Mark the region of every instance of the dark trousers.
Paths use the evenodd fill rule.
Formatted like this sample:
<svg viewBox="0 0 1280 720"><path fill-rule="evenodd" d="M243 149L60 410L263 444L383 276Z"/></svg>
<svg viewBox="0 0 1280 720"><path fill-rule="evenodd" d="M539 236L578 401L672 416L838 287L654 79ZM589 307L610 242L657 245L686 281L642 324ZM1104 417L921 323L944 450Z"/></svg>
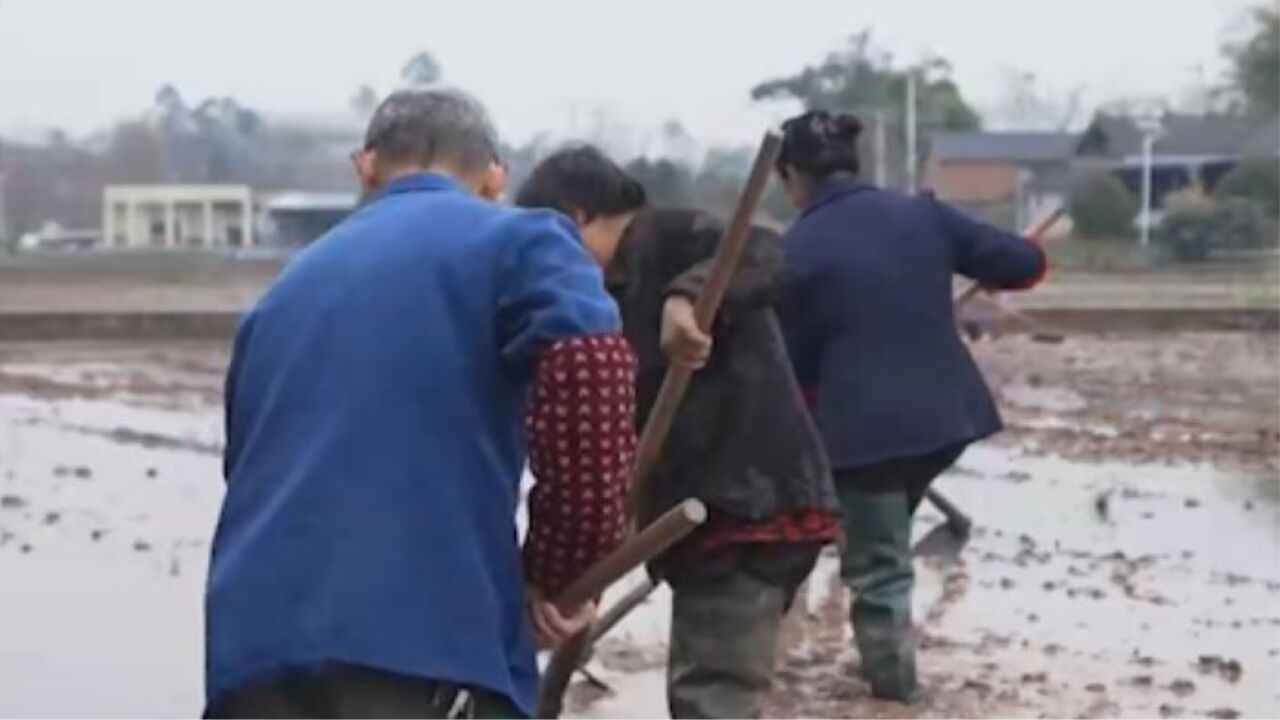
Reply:
<svg viewBox="0 0 1280 720"><path fill-rule="evenodd" d="M799 586L814 567L821 545L814 543L763 543L734 546L712 554L697 565L679 568L667 578L673 590L671 634L668 673L668 706L672 718L756 718L762 716L761 702L771 686L781 625Z"/></svg>
<svg viewBox="0 0 1280 720"><path fill-rule="evenodd" d="M841 504L845 545L842 556L842 577L853 596L850 618L861 660L862 673L877 697L909 702L918 694L915 648L911 614L911 596L914 580L910 542L913 516L931 482L957 460L965 448L962 444L917 457L905 458L836 472L836 485Z"/></svg>
<svg viewBox="0 0 1280 720"><path fill-rule="evenodd" d="M216 707L210 708L204 717L211 718L518 718L524 716L506 697L489 692L355 665L332 664L314 670L296 671L227 694Z"/></svg>

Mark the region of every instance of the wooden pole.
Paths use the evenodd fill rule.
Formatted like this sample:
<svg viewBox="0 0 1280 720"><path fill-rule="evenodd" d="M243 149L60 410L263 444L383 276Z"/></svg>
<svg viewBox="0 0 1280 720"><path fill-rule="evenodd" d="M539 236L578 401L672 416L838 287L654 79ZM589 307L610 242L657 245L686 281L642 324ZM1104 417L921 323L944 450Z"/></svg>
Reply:
<svg viewBox="0 0 1280 720"><path fill-rule="evenodd" d="M695 303L694 314L699 327L705 332L710 332L713 320L734 273L746 242L754 215L766 188L781 144L781 137L771 132L765 135L733 214L719 242L708 279ZM628 509L634 511L648 477L656 467L680 402L694 372L690 368L672 365L668 370L652 408L637 449L636 469L630 480Z"/></svg>
<svg viewBox="0 0 1280 720"><path fill-rule="evenodd" d="M555 599L557 606L566 612L573 612L583 603L598 597L607 587L632 569L647 562L677 542L705 520L706 509L699 500L689 499L667 513L626 542L615 552L587 570ZM695 302L694 315L700 328L709 332L720 304L736 269L750 231L752 221L770 177L781 143L780 135L770 132L764 136L738 203L717 247L707 281ZM690 368L671 366L667 372L640 439L628 494L628 510L633 513L645 481L658 465L662 448L693 372ZM558 718L563 704L563 697L573 673L590 647L594 629L586 628L553 652L539 688L537 716L541 718Z"/></svg>
<svg viewBox="0 0 1280 720"><path fill-rule="evenodd" d="M706 520L706 508L700 501L690 498L671 509L624 543L612 553L588 568L555 598L556 606L567 615L575 612L585 603L594 599L604 592L607 588L633 570L660 554Z"/></svg>
<svg viewBox="0 0 1280 720"><path fill-rule="evenodd" d="M1041 242L1044 234L1056 224L1066 213L1065 208L1060 206L1045 218L1025 231L1024 236L1032 242ZM954 297L953 303L958 308L966 304L979 294L983 289L979 282L973 281L963 290Z"/></svg>

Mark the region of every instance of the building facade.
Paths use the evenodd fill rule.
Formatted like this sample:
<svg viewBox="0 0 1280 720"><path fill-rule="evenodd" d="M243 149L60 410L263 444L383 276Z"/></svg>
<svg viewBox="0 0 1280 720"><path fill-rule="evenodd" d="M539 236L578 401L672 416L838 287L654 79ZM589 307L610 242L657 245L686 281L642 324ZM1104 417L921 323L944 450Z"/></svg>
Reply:
<svg viewBox="0 0 1280 720"><path fill-rule="evenodd" d="M236 249L254 247L258 241L254 220L256 213L253 191L246 185L184 185L109 185L104 189L102 242L104 247L115 249L174 248Z"/></svg>
<svg viewBox="0 0 1280 720"><path fill-rule="evenodd" d="M926 164L924 184L941 198L964 208L973 214L1008 229L1020 229L1051 212L1065 201L1069 183L1071 158L1078 135L1067 132L944 132L933 136L928 160Z"/></svg>

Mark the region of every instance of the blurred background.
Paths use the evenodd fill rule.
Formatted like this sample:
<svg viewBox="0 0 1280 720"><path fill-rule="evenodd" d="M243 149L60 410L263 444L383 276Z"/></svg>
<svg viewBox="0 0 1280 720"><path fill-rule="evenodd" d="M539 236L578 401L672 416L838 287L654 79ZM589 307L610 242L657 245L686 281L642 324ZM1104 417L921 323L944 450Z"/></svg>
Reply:
<svg viewBox="0 0 1280 720"><path fill-rule="evenodd" d="M1256 0L954 0L600 3L578 0L528 3L0 0L0 716L164 716L199 712L203 573L221 489L221 378L233 325L295 252L341 221L358 201L349 159L377 102L396 87L444 84L465 88L489 106L516 186L540 158L567 142L597 143L645 183L656 202L729 211L764 129L807 107L854 112L862 118L865 179L909 191L929 191L1005 228L1022 229L1065 207L1049 235L1051 280L1025 297L980 297L960 311L963 327L1007 417L1009 432L969 454L941 483L980 524L961 561L920 567L924 675L941 692L922 708L880 707L853 678L834 559L825 558L797 609L771 712L779 716L1280 715L1280 346L1280 4ZM661 714L666 611L662 594L599 648L590 681L575 685L572 706L581 717ZM784 226L795 213L774 182L760 221Z"/></svg>

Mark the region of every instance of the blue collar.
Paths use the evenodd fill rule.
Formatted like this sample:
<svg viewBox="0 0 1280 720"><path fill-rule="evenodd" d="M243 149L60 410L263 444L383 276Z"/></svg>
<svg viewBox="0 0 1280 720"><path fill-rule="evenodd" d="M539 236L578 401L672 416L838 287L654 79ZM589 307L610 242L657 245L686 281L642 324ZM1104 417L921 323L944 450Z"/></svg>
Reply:
<svg viewBox="0 0 1280 720"><path fill-rule="evenodd" d="M375 199L381 198L389 195L409 192L432 191L443 191L460 192L465 191L459 182L448 176L439 173L423 171L403 176L391 181L378 192Z"/></svg>
<svg viewBox="0 0 1280 720"><path fill-rule="evenodd" d="M845 195L870 189L872 186L855 179L842 179L831 181L823 184L818 187L811 200L801 213L801 217L805 217L819 208Z"/></svg>

